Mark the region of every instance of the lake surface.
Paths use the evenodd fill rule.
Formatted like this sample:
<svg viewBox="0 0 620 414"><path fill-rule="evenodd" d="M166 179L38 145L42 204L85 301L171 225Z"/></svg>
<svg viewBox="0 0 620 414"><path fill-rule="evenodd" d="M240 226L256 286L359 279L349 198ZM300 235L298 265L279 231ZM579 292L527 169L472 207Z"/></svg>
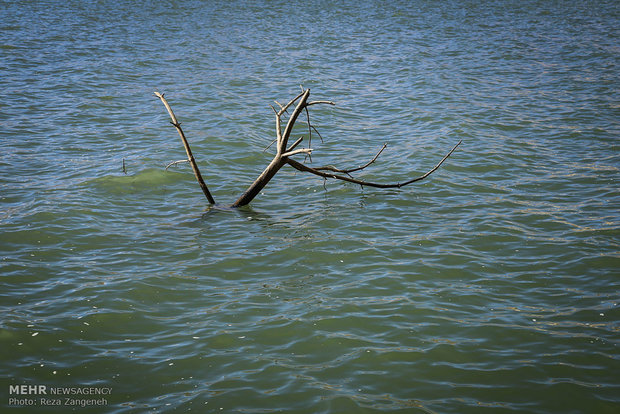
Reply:
<svg viewBox="0 0 620 414"><path fill-rule="evenodd" d="M333 2L97 1L1 1L0 6L0 391L2 412L50 412L399 413L620 413L620 73L619 2ZM310 118L324 140L313 134L312 166L354 167L368 162L384 143L389 145L376 162L354 176L370 181L399 182L429 170L461 139L461 147L428 179L401 189L380 190L304 174L285 166L248 208L227 209L271 160L273 148L263 151L275 136L273 101L286 102L300 92L300 85L311 89L311 99L333 100L336 106L311 106ZM45 408L38 394L16 395L13 385L109 389L104 406ZM184 158L183 146L154 90L165 93L188 138L203 175L218 204L209 207L187 163L164 169L169 162ZM293 140L308 131L301 116Z"/></svg>

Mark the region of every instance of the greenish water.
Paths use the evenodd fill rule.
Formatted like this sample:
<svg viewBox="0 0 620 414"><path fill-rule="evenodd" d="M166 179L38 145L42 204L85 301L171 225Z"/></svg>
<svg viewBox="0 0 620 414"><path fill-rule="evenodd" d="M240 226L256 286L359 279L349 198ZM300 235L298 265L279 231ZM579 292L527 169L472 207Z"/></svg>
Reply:
<svg viewBox="0 0 620 414"><path fill-rule="evenodd" d="M618 2L393 2L389 3L281 2L4 2L0 4L0 402L3 412L29 412L422 413L617 413L620 409L620 302L619 79ZM309 176L285 167L248 208L227 209L271 160L271 153L263 150L274 137L273 100L284 102L298 93L300 84L312 89L312 98L334 100L336 107L312 106L312 119L325 141L314 138L312 165L356 166L367 162L386 141L389 146L377 162L356 176L371 181L399 181L430 169L460 139L461 147L429 179L399 190L377 190ZM164 170L166 163L183 158L183 148L154 89L164 92L182 123L204 177L219 205L209 207L187 164ZM42 407L42 398L61 387L111 389L102 407ZM17 394L14 385L46 386L47 395Z"/></svg>

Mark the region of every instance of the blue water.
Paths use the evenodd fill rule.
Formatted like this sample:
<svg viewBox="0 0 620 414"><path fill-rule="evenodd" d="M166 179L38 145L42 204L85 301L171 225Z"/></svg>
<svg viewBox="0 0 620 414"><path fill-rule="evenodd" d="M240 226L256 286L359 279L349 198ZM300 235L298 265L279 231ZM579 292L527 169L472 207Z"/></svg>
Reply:
<svg viewBox="0 0 620 414"><path fill-rule="evenodd" d="M616 2L322 2L102 1L98 2L4 1L0 3L0 383L3 412L77 412L376 413L616 413L620 411L620 279L619 156L620 118L620 5ZM273 100L284 103L299 93L300 85L311 89L311 99L333 100L336 106L311 106L310 115L323 140L313 133L311 166L354 167L368 162L385 142L389 145L377 161L354 176L373 182L399 182L428 171L461 139L461 147L428 179L401 189L382 190L323 179L284 167L249 207L227 209L270 162L275 147L263 151L275 137ZM112 388L103 406L43 408L40 395L22 395L16 404L11 385ZM184 156L183 147L155 90L164 93L179 119L217 206L209 206L186 163L163 169ZM292 138L307 134L303 115Z"/></svg>

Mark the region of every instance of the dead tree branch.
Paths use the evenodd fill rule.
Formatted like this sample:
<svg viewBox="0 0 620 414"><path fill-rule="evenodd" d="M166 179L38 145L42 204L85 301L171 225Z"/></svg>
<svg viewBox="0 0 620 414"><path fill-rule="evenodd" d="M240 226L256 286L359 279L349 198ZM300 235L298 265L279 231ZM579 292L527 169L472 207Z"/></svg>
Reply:
<svg viewBox="0 0 620 414"><path fill-rule="evenodd" d="M232 207L240 207L248 204L254 199L273 177L286 163L290 156L300 153L310 154L312 150L309 148L305 149L293 150L301 141L298 139L291 147L287 149L287 144L295 123L300 113L306 106L310 90L306 89L283 106L278 104L281 108L279 112L274 110L276 117L276 153L272 161L246 191L233 203ZM281 126L282 122L281 117L294 102L298 103L289 118L283 132Z"/></svg>
<svg viewBox="0 0 620 414"><path fill-rule="evenodd" d="M331 165L314 168L290 158L296 155L301 154L309 155L313 152L313 148L302 148L296 149L304 139L303 135L289 146L288 143L296 122L301 112L305 110L308 129L308 146L311 146L312 131L316 132L323 143L323 138L311 122L308 107L320 104L334 105L333 102L324 100L308 101L310 90L302 88L302 92L284 105L275 100L279 110L271 106L275 116L276 138L265 150L275 143L276 147L276 152L272 160L259 176L232 205L232 207L239 207L249 204L261 191L284 165L289 165L299 171L306 172L319 176L325 179L330 178L349 182L363 186L382 188L400 188L424 179L436 171L461 143L460 141L431 169L422 175L402 182L394 183L379 183L358 179L352 176L351 173L363 170L375 162L386 148L387 144L383 145L376 155L367 163L354 168L344 169ZM191 164L197 179L210 203L214 205L214 201L203 181L184 134L169 105L161 93L155 92L155 95L161 99L172 119L172 123L179 133L188 156L187 161ZM285 125L282 129L283 120L282 116L289 115ZM181 160L169 164L166 168L177 163L183 162L187 160ZM295 104L294 110L289 114L288 109Z"/></svg>
<svg viewBox="0 0 620 414"><path fill-rule="evenodd" d="M203 192L210 204L216 204L206 185L202 177L191 150L189 144L181 127L169 104L162 94L156 91L154 93L162 102L165 106L172 120L171 123L177 130L184 146L188 158L187 160L191 165L196 178Z"/></svg>
<svg viewBox="0 0 620 414"><path fill-rule="evenodd" d="M340 173L349 174L353 172L359 171L364 169L376 161L377 159L385 149L388 146L385 143L376 155L375 155L373 159L364 165L356 168L348 169L340 169L334 166L330 166L318 167L314 168L314 170L319 171L330 171Z"/></svg>
<svg viewBox="0 0 620 414"><path fill-rule="evenodd" d="M174 161L166 165L165 169L166 171L172 166L182 163L189 162L189 160L185 159L182 160Z"/></svg>
<svg viewBox="0 0 620 414"><path fill-rule="evenodd" d="M418 181L420 181L426 178L440 167L443 162L448 158L461 143L463 141L459 141L452 149L449 153L448 152L437 165L423 175L401 183L395 183L387 184L370 182L353 178L349 176L345 176L322 172L321 170L309 167L292 159L288 159L287 163L297 170L314 174L324 178L331 178L349 182L365 186L379 188L400 188ZM323 167L323 170L328 169L332 171L337 170L330 167Z"/></svg>

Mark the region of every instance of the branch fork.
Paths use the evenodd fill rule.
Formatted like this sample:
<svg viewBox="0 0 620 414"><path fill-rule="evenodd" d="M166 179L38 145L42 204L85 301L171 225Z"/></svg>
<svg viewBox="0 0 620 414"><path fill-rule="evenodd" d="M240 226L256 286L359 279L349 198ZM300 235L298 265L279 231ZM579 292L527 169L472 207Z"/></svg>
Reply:
<svg viewBox="0 0 620 414"><path fill-rule="evenodd" d="M276 152L273 159L260 175L232 205L232 207L239 207L249 204L261 191L284 165L289 165L299 171L306 172L319 176L325 179L330 178L365 186L380 188L400 188L426 178L439 168L461 143L460 141L431 169L422 175L397 183L377 183L354 178L351 173L363 170L375 162L388 145L383 145L376 155L368 162L355 168L343 169L331 165L320 167L311 167L295 160L291 157L300 154L311 156L313 148L295 148L304 140L303 136L297 139L292 145L288 145L289 140L295 124L302 111L306 113L306 121L308 128L308 146L311 147L312 134L313 130L323 142L323 138L311 122L308 107L321 104L334 105L334 102L325 100L307 101L311 90L302 88L302 92L284 105L274 100L279 110L271 106L275 115L276 137L266 149L276 142ZM215 202L203 180L186 138L181 127L170 106L162 94L155 92L155 94L165 106L172 120L171 124L177 129L187 153L187 160L181 160L170 163L166 169L173 165L184 162L189 162L200 185L206 197L211 204ZM294 104L294 109L282 129L283 117Z"/></svg>

